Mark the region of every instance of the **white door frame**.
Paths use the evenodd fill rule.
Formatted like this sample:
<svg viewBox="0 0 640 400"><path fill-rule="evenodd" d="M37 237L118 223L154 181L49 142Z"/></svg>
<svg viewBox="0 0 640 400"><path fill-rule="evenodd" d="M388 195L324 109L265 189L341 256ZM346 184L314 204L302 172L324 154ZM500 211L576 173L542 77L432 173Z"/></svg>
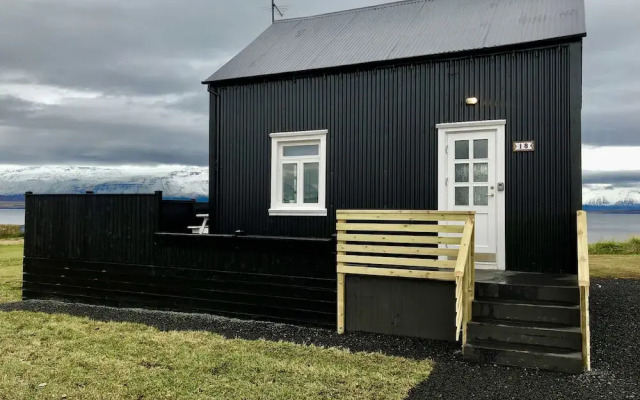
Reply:
<svg viewBox="0 0 640 400"><path fill-rule="evenodd" d="M447 156L446 151L447 135L458 133L472 133L475 131L483 131L492 130L496 132L496 158L495 162L496 168L496 183L505 183L505 130L506 120L488 120L486 121L479 121L437 124L436 127L438 131L438 210L444 210L448 209L447 198L446 176L447 172ZM488 264L487 267L494 268L501 270L505 270L505 191L500 191L496 188L495 192L497 221L496 222L497 245L496 264ZM482 267L482 263L478 263L477 267Z"/></svg>

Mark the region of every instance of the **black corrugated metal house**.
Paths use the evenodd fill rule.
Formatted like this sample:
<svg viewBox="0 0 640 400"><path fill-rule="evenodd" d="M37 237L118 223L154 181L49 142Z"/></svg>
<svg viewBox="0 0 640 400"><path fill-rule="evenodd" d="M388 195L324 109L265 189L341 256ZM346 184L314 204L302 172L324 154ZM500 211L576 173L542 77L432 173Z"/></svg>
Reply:
<svg viewBox="0 0 640 400"><path fill-rule="evenodd" d="M577 372L588 363L588 313L588 276L584 279L585 254L577 262L576 239L586 255L584 230L576 227L576 213L581 205L581 107L582 39L585 35L584 0L410 0L378 6L277 22L206 81L210 95L210 234L186 234L172 215L195 215L191 205L162 201L162 195L27 195L23 297L60 299L110 305L173 309L329 327L359 330L453 340L463 331L464 357ZM347 260L374 260L368 274L345 275ZM444 214L465 226L434 224ZM378 268L397 262L423 269ZM391 235L347 232L391 230L398 231ZM502 272L479 271L476 285L474 265ZM368 223L348 225L345 215ZM347 244L346 240L381 243ZM446 273L429 266L446 266ZM408 219L415 225L397 224ZM372 255L360 257L354 251Z"/></svg>
<svg viewBox="0 0 640 400"><path fill-rule="evenodd" d="M581 208L581 89L582 39L585 35L583 0L412 0L310 17L277 21L206 81L210 94L210 207L213 213L211 232L277 236L327 238L334 234L336 209L396 209L475 210L477 260L502 270L576 273L575 212Z"/></svg>

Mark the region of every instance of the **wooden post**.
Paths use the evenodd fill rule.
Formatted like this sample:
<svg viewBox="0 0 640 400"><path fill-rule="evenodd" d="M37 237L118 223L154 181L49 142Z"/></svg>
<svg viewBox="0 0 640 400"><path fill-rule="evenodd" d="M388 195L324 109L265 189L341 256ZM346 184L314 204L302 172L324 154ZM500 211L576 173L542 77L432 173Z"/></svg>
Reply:
<svg viewBox="0 0 640 400"><path fill-rule="evenodd" d="M338 334L343 334L345 329L344 327L345 323L345 304L344 300L345 292L345 273L338 273L337 276L337 330Z"/></svg>
<svg viewBox="0 0 640 400"><path fill-rule="evenodd" d="M463 292L463 305L464 309L463 313L462 342L462 347L466 346L467 338L467 324L470 319L471 305L470 297L471 295L471 289L470 285L471 279L471 270L470 272L469 267L471 260L471 251L468 251L467 256L465 268L465 274L463 278L464 283Z"/></svg>
<svg viewBox="0 0 640 400"><path fill-rule="evenodd" d="M473 301L476 297L476 224L475 217L471 217L471 222L473 225L473 229L471 232L471 242L469 250L470 261L471 265L468 267L471 271L471 297L469 298L469 302ZM471 316L469 316L469 320L471 320Z"/></svg>
<svg viewBox="0 0 640 400"><path fill-rule="evenodd" d="M578 264L578 279L580 294L580 307L581 325L583 365L587 371L591 371L590 354L590 332L589 309L589 292L590 280L589 261L588 248L587 225L587 216L585 211L577 211L577 242Z"/></svg>
<svg viewBox="0 0 640 400"><path fill-rule="evenodd" d="M337 276L337 330L338 334L343 334L345 330L345 274L338 271ZM347 221L342 219L338 219L336 223L344 223ZM345 252L339 251L337 253L338 256L345 255ZM342 263L337 263L338 268L345 265ZM343 242L339 240L337 242L338 246ZM347 231L338 231L338 233L344 233Z"/></svg>
<svg viewBox="0 0 640 400"><path fill-rule="evenodd" d="M581 312L581 324L582 342L582 346L583 364L587 371L591 371L590 353L590 335L589 306L589 286L580 286Z"/></svg>

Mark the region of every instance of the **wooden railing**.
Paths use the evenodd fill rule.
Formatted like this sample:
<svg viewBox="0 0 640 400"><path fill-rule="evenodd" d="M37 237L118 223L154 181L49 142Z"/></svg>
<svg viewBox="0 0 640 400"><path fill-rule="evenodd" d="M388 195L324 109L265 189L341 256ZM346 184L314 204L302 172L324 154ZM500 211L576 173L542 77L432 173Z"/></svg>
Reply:
<svg viewBox="0 0 640 400"><path fill-rule="evenodd" d="M337 210L337 332L343 334L345 327L345 275L352 274L456 281L456 340L462 335L463 347L466 342L466 325L471 316L471 304L474 294L474 212L462 212L407 210Z"/></svg>
<svg viewBox="0 0 640 400"><path fill-rule="evenodd" d="M582 350L584 367L587 371L591 371L590 352L591 354L590 341L589 301L590 276L589 267L588 241L587 232L587 214L583 211L577 211L577 242L578 264L578 280L580 295L581 335L582 333Z"/></svg>
<svg viewBox="0 0 640 400"><path fill-rule="evenodd" d="M465 224L454 273L456 284L456 339L458 341L462 330L462 342L463 348L466 343L467 337L467 324L471 317L471 304L474 298L475 290L475 238L474 219L472 216Z"/></svg>

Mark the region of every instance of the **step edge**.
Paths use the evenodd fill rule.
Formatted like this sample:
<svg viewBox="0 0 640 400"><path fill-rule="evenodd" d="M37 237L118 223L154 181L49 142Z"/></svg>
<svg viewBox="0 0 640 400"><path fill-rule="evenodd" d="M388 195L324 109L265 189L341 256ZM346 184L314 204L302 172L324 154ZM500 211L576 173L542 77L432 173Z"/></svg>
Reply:
<svg viewBox="0 0 640 400"><path fill-rule="evenodd" d="M480 281L476 280L474 283L477 285L494 285L505 286L524 287L547 288L562 289L566 289L574 291L579 291L579 286L577 281L575 285L540 285L530 284L512 283L494 282L484 281Z"/></svg>
<svg viewBox="0 0 640 400"><path fill-rule="evenodd" d="M491 297L483 295L484 296L478 296L473 299L479 302L489 302L494 303L501 302L505 304L523 304L532 305L549 306L572 307L579 306L579 298L577 302L561 301L557 300L523 299L518 298L498 297Z"/></svg>
<svg viewBox="0 0 640 400"><path fill-rule="evenodd" d="M474 298L473 302L477 304L497 304L511 306L516 306L539 307L551 308L566 309L572 309L580 310L580 305L578 304L565 305L543 304L528 303L524 302L523 303L517 302L504 302L500 301L499 302L500 298L495 298L495 300L490 299L490 300ZM518 301L521 299L516 299L514 300Z"/></svg>
<svg viewBox="0 0 640 400"><path fill-rule="evenodd" d="M498 351L513 352L523 354L530 354L545 355L569 359L577 359L582 360L582 352L578 350L532 345L526 345L533 349L517 349L492 346L491 342L487 343L486 341L478 341L471 340L466 343L464 347L469 347L477 349L482 349L494 351ZM502 344L513 344L506 342L496 342ZM553 351L554 350L561 350L561 352Z"/></svg>
<svg viewBox="0 0 640 400"><path fill-rule="evenodd" d="M493 321L499 321L501 322L485 321L469 321L468 324L480 326L496 326L510 328L530 329L538 331L549 331L567 333L572 333L581 334L580 326L568 325L564 325L560 324L556 327L549 327L531 326L514 324L517 320L499 320L497 319ZM528 321L520 321L523 322L530 322Z"/></svg>

